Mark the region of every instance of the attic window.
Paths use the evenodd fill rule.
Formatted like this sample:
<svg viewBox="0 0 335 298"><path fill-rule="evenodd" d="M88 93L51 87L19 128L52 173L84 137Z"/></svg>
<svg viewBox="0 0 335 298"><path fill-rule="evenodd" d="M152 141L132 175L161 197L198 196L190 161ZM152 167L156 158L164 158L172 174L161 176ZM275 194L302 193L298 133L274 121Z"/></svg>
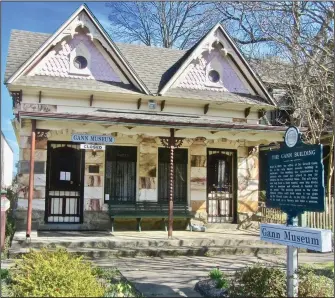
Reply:
<svg viewBox="0 0 335 298"><path fill-rule="evenodd" d="M220 78L220 73L219 75L218 71L214 70L212 70L208 73L208 77L211 82L215 83L219 82Z"/></svg>
<svg viewBox="0 0 335 298"><path fill-rule="evenodd" d="M78 69L85 69L87 67L88 63L86 58L82 56L77 56L76 58L75 56L74 63L73 61L75 67Z"/></svg>

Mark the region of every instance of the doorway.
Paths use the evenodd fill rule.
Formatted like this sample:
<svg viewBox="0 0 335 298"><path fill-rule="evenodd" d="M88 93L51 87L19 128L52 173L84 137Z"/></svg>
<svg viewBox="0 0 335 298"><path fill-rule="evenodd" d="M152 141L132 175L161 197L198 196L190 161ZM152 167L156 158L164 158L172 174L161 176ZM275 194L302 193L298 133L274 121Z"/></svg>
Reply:
<svg viewBox="0 0 335 298"><path fill-rule="evenodd" d="M46 182L46 197L45 220L46 223L83 223L83 206L84 168L85 158L84 151L80 149L80 144L69 142L50 142L49 140L47 147L47 159Z"/></svg>
<svg viewBox="0 0 335 298"><path fill-rule="evenodd" d="M237 179L237 154L236 150L214 149L207 149L207 205L208 223L232 223L236 221L236 216L237 204L236 199L237 187L236 183Z"/></svg>

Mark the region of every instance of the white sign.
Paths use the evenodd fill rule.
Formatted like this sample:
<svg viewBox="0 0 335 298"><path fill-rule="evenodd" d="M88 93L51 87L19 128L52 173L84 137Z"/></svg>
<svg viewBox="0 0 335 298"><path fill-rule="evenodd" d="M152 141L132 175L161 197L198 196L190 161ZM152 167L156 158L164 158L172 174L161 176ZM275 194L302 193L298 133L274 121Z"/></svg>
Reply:
<svg viewBox="0 0 335 298"><path fill-rule="evenodd" d="M316 251L325 252L332 252L332 235L331 230L318 229L298 227L289 226L277 224L261 224L260 229L260 236L261 240L273 243L276 243L295 247L308 249Z"/></svg>
<svg viewBox="0 0 335 298"><path fill-rule="evenodd" d="M105 145L99 145L85 144L81 144L80 147L81 149L90 150L105 150Z"/></svg>
<svg viewBox="0 0 335 298"><path fill-rule="evenodd" d="M98 135L80 134L72 134L71 138L72 142L92 143L96 143L109 144L114 143L115 141L114 137L102 135Z"/></svg>

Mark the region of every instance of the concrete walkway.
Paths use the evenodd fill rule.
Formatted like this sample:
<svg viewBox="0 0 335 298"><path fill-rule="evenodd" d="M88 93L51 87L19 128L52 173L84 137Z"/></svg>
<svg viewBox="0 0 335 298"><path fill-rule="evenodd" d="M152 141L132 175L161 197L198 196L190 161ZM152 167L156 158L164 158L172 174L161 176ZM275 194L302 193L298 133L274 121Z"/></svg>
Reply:
<svg viewBox="0 0 335 298"><path fill-rule="evenodd" d="M258 262L267 262L274 265L281 261L284 268L286 255L258 255L257 257L253 256L231 256L209 257L182 257L154 258L150 257L136 258L122 258L102 259L92 260L97 265L103 267L117 267L124 276L146 297L201 297L194 289L195 284L202 279L207 278L209 271L217 266L222 270L228 273L233 272L239 268L254 264ZM321 263L334 261L334 253L321 254L317 253L299 253L299 263ZM10 260L5 260L1 262L1 268L8 268L14 263Z"/></svg>
<svg viewBox="0 0 335 298"><path fill-rule="evenodd" d="M202 279L207 278L209 271L217 266L222 270L227 272L233 272L239 268L254 264L258 262L268 262L274 264L281 261L284 267L285 255L275 256L261 255L257 257L252 256L200 257L157 258L126 258L102 260L94 260L95 264L102 267L116 266L125 277L146 297L202 297L194 289L195 284ZM334 260L334 256L332 253L326 254L311 254L301 253L299 256L299 263L311 263L330 262Z"/></svg>

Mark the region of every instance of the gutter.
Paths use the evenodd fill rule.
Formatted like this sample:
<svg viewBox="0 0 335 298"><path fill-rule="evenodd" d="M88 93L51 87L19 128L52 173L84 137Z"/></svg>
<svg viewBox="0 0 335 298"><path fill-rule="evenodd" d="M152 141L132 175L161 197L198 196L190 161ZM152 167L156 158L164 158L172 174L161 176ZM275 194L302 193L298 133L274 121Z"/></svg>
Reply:
<svg viewBox="0 0 335 298"><path fill-rule="evenodd" d="M30 112L19 112L20 118L24 119L47 120L58 120L89 122L97 122L120 125L154 126L153 125L160 127L177 128L183 129L184 128L211 130L215 129L220 130L229 130L233 129L241 131L252 132L256 131L265 132L275 132L284 133L287 128L285 127L254 125L252 124L248 125L244 125L231 123L203 124L205 123L187 123L175 121L167 122L166 121L154 120L137 119L135 120L131 119L127 119L119 117L107 117L87 115L80 115L82 114L74 115L61 114L49 113L43 113L45 114Z"/></svg>

